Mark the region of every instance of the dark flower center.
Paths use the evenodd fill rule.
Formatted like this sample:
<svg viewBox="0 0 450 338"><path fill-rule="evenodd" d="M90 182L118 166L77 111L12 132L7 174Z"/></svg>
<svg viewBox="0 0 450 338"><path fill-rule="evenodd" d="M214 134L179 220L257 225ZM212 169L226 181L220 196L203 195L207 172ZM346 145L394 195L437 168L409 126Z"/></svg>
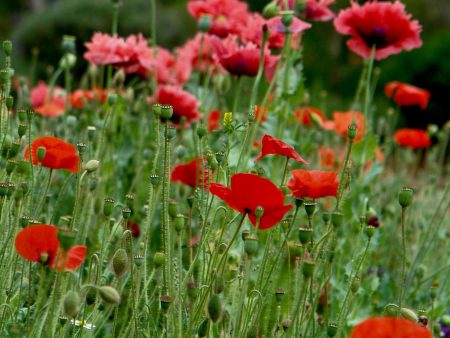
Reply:
<svg viewBox="0 0 450 338"><path fill-rule="evenodd" d="M250 214L251 213L251 209L249 208L245 208L243 209L246 214Z"/></svg>
<svg viewBox="0 0 450 338"><path fill-rule="evenodd" d="M359 32L359 33L363 39L370 48L375 45L376 49L385 47L391 43L387 38L387 28L385 27L378 26L374 28L372 32L368 34L366 33Z"/></svg>

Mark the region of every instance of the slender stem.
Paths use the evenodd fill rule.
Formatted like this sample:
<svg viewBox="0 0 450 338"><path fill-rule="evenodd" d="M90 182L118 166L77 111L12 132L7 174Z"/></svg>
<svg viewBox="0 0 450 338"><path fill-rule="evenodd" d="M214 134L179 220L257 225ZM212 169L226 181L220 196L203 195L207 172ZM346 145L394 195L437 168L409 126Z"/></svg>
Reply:
<svg viewBox="0 0 450 338"><path fill-rule="evenodd" d="M398 302L399 306L397 315L399 316L402 308L403 302L404 293L406 284L406 246L405 229L406 207L402 207L401 215L401 219L402 251L402 268L400 286L399 298Z"/></svg>

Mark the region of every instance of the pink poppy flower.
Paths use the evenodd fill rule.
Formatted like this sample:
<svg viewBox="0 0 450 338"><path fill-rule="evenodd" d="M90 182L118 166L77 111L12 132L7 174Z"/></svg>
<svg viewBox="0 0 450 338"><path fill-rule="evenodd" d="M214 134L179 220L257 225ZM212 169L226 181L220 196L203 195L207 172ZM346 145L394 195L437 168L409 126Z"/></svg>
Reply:
<svg viewBox="0 0 450 338"><path fill-rule="evenodd" d="M165 104L172 105L173 109L173 115L171 119L175 124L179 123L183 116L188 124L192 121L199 119L201 115L198 110L199 104L196 97L184 90L178 86L167 85L163 85L158 87L157 94L157 102L161 104Z"/></svg>
<svg viewBox="0 0 450 338"><path fill-rule="evenodd" d="M304 13L305 19L315 21L328 21L334 18L335 15L328 7L336 1L334 0L306 0L306 7Z"/></svg>

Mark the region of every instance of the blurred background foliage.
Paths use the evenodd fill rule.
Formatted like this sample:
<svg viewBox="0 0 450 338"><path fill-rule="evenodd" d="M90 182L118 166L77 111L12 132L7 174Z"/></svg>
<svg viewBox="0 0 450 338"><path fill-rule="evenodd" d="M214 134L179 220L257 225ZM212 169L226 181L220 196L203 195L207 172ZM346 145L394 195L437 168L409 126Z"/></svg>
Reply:
<svg viewBox="0 0 450 338"><path fill-rule="evenodd" d="M81 57L84 50L84 44L97 31L109 32L111 27L112 7L111 0L16 0L12 1L0 1L0 39L13 39L16 55L13 62L19 74L28 74L33 54L38 60L39 78L45 78L60 58L61 54L59 47L63 35L72 35L77 37L78 60L77 71L84 71L87 64ZM432 94L429 108L425 111L411 107L403 116L407 117L407 124L413 127L425 128L427 124L433 122L441 125L449 119L448 97L450 93L450 0L403 0L409 13L423 25L423 48L409 52L405 52L377 63L381 70L377 89L381 97L385 82L396 80L411 83L430 90ZM336 33L331 22L317 22L303 36L305 72L308 87L311 88L311 102L320 107L323 91L327 90L330 109L346 110L353 96L361 70L361 59L348 51L345 44L346 38ZM165 47L170 48L181 44L196 33L196 24L186 11L186 0L157 0L157 43ZM141 31L145 36L150 36L150 0L122 0L119 24L120 35L124 36ZM268 0L248 0L249 5L253 11L261 11ZM332 8L335 12L349 5L349 0L337 0ZM388 103L381 101L377 109L384 109Z"/></svg>

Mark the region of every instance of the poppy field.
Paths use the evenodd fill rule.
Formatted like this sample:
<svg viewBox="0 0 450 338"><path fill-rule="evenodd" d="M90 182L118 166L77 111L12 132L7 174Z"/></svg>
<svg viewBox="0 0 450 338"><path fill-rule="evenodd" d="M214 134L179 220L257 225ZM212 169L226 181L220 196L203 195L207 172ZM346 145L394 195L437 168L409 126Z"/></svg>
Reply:
<svg viewBox="0 0 450 338"><path fill-rule="evenodd" d="M156 27L156 1L150 0L149 32L122 36L117 22L127 5L117 0L110 2L113 14L111 31L92 33L90 41L82 41L83 54L76 52L77 36L62 36L61 46L50 46L60 57L45 79L34 76L31 58L29 75L15 71L14 41L3 41L0 62L0 288L0 337L286 337L415 338L450 337L449 152L450 121L413 128L401 122L410 108L426 115L434 93L416 83L406 83L392 77L386 84L378 81L384 60L422 47L422 26L401 1L350 1L344 8L335 7L335 0L269 0L261 13L255 12L242 0L186 0L186 10L197 23L197 33L180 46L169 50L158 43L158 32L169 27ZM340 99L338 109L326 87L316 89L305 75L305 56L315 52L302 45L302 38L316 25L330 25L357 61L352 64L359 76L352 100Z"/></svg>

